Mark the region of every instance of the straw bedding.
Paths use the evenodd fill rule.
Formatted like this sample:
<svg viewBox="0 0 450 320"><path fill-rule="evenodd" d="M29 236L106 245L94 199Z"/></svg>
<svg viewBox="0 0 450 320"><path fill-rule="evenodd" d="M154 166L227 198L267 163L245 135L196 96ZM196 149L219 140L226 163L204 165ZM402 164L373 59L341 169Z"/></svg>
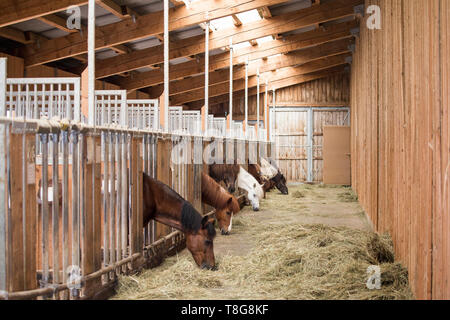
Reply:
<svg viewBox="0 0 450 320"><path fill-rule="evenodd" d="M121 277L115 299L413 299L409 288L407 270L394 260L391 238L386 235L379 236L372 232L358 230L345 227L333 227L321 225L284 224L255 224L245 215L240 215L234 224L236 234L245 230L254 240L254 246L249 254L241 256L224 255L216 258L219 267L219 271L207 271L197 268L189 253L169 258L160 267L144 271L141 275ZM379 265L381 269L381 278L382 286L380 290L370 290L365 286L368 278L367 269L369 265Z"/></svg>

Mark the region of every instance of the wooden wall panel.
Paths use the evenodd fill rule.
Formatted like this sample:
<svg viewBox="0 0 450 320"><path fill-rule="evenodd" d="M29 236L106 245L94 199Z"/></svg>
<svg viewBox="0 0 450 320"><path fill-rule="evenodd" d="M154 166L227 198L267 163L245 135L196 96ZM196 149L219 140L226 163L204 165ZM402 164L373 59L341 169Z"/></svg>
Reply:
<svg viewBox="0 0 450 320"><path fill-rule="evenodd" d="M277 106L285 106L289 107L296 106L348 106L350 101L350 78L349 73L343 73L329 77L276 90L276 100ZM242 119L245 113L245 100L243 98L233 100L233 119ZM216 116L223 116L229 109L228 102L210 106L210 112ZM257 104L257 96L249 96L248 110L249 119L254 120L256 116ZM260 96L260 109L261 121L263 120L264 100L264 91ZM269 104L271 107L273 101L272 92L268 93Z"/></svg>
<svg viewBox="0 0 450 320"><path fill-rule="evenodd" d="M449 82L449 24L450 6L447 0L372 0L365 5L379 5L382 13L382 30L368 30L365 19L361 22L360 36L357 40L351 75L352 141L352 184L374 226L378 231L391 233L397 257L408 267L410 283L418 299L450 299L448 279L450 275L449 260L449 192L448 182L449 160L448 102Z"/></svg>

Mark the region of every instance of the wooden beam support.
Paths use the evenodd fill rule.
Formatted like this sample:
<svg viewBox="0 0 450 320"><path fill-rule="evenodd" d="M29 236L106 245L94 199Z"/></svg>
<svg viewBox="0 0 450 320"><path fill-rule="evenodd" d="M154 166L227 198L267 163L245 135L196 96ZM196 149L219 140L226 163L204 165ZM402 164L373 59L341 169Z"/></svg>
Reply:
<svg viewBox="0 0 450 320"><path fill-rule="evenodd" d="M332 68L316 72L311 73L304 75L300 75L292 77L283 82L274 82L274 83L278 89L281 88L299 84L319 79L333 76L333 75L345 72L344 66L338 66ZM228 102L229 96L227 94L222 95L210 98L210 107L221 103ZM198 110L201 108L203 99L197 101L186 104L188 110ZM244 98L244 90L238 90L234 92L234 99ZM257 93L256 87L251 87L253 88L249 88L248 95L250 96L255 96ZM265 90L265 85L262 90Z"/></svg>
<svg viewBox="0 0 450 320"><path fill-rule="evenodd" d="M19 43L26 44L34 43L37 41L45 41L49 39L36 33L30 31L24 32L20 30L16 29L12 27L3 27L5 28L0 28L0 37L2 37L19 42Z"/></svg>
<svg viewBox="0 0 450 320"><path fill-rule="evenodd" d="M243 3L230 6L229 0L206 0L192 3L189 9L184 6L170 9L169 19L169 30L172 31L185 27L199 24L203 22L258 8L265 5L282 3L288 0L249 0ZM96 28L96 49L100 49L132 41L146 38L150 36L163 33L163 15L159 12L155 12L136 18L135 22L131 23L128 19L118 22ZM22 54L25 59L25 64L29 66L42 64L80 54L87 52L86 36L79 33L75 33L64 37L55 39L51 39L44 43L39 47L31 45L24 48Z"/></svg>
<svg viewBox="0 0 450 320"><path fill-rule="evenodd" d="M269 10L268 6L265 6L260 8L259 7L258 12L262 18L267 19L272 17L272 15L270 9Z"/></svg>
<svg viewBox="0 0 450 320"><path fill-rule="evenodd" d="M136 12L127 6L119 5L116 1L112 0L96 0L97 4L113 14L117 17L121 19L124 19L129 18L134 15L136 17L140 16L136 13Z"/></svg>
<svg viewBox="0 0 450 320"><path fill-rule="evenodd" d="M66 32L71 33L77 32L80 30L74 29L69 29L67 26L67 20L58 16L54 14L50 14L52 15L48 15L37 18L39 20L49 25L59 29Z"/></svg>
<svg viewBox="0 0 450 320"><path fill-rule="evenodd" d="M238 18L236 14L232 14L231 16L233 20L235 26L238 27L242 25L242 23L240 19Z"/></svg>
<svg viewBox="0 0 450 320"><path fill-rule="evenodd" d="M326 58L321 60L308 63L298 67L290 67L279 69L275 72L266 72L261 74L261 82L265 82L266 78L269 80L271 88L275 86L274 82L284 80L288 78L313 72L333 67L337 65L341 65L346 64L345 57L343 56L336 59L330 59ZM182 105L186 103L203 99L204 95L204 90L201 88L170 97L171 101L174 105ZM228 82L210 86L209 95L211 97L219 96L225 94L229 91L229 86ZM245 83L244 79L240 79L233 82L233 87L235 91L243 90L245 87ZM252 88L257 86L257 76L250 76L248 80L248 87ZM261 86L261 90L265 90L265 86Z"/></svg>
<svg viewBox="0 0 450 320"><path fill-rule="evenodd" d="M44 16L61 11L65 10L69 7L74 5L77 6L81 6L87 4L89 0L60 0L56 1L40 0L2 0L2 9L0 12L0 27L3 27Z"/></svg>
<svg viewBox="0 0 450 320"><path fill-rule="evenodd" d="M324 30L315 30L287 37L285 41L277 40L270 41L257 46L239 49L235 49L233 55L233 64L238 65L244 63L248 55L250 61L280 53L284 53L302 49L310 46L317 45L338 39L351 37L350 30L358 25L357 21L341 23ZM132 79L124 79L117 84L123 88L129 90L134 90L157 85L163 83L163 76L160 71L157 70L141 73ZM191 61L171 66L170 71L170 80L182 79L188 76L204 72L204 59L199 59L199 61ZM229 67L229 52L210 57L210 69L215 70Z"/></svg>
<svg viewBox="0 0 450 320"><path fill-rule="evenodd" d="M332 56L351 53L349 46L353 43L353 39L342 39L317 46L290 53L282 56L270 57L266 61L250 63L248 72L249 76L253 76L257 74L257 68L262 73L288 67L302 64ZM170 95L174 95L202 88L204 87L204 76L201 75L181 80L172 81L170 85ZM209 73L209 81L210 85L228 82L229 68ZM245 67L240 66L233 69L233 79L238 80L245 77Z"/></svg>
<svg viewBox="0 0 450 320"><path fill-rule="evenodd" d="M300 10L296 12L282 15L273 18L269 20L262 20L246 25L241 26L238 34L235 27L220 31L214 32L210 40L210 50L226 47L229 43L229 37L233 35L233 41L236 43L247 41L274 34L274 33L290 31L320 23L354 15L354 4L361 2L363 0L349 0L351 5L341 7L339 5L340 1L336 1L322 5ZM161 63L163 61L162 46L158 46L142 50L118 57L113 57L99 61L96 75L100 78L140 68L144 66ZM178 41L171 49L170 59L174 59L204 52L205 46L203 35Z"/></svg>

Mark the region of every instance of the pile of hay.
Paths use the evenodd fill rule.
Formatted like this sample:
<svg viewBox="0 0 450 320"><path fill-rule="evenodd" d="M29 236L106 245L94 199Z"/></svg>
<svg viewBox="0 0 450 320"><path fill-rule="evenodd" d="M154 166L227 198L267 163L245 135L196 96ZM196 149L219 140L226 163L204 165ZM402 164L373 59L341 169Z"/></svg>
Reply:
<svg viewBox="0 0 450 320"><path fill-rule="evenodd" d="M358 196L351 190L339 194L338 197L342 202L358 202Z"/></svg>
<svg viewBox="0 0 450 320"><path fill-rule="evenodd" d="M189 253L167 259L160 268L145 271L137 276L121 277L118 288L118 293L113 299L412 299L413 296L409 288L407 270L394 261L392 242L388 236L379 236L373 232L361 231L344 227L329 227L322 225L277 225L273 224L251 225L246 215L238 218L240 228L248 228L255 240L255 246L250 254L243 256L228 256L216 257L219 267L219 271L207 271L197 268ZM370 290L365 286L368 279L367 268L371 265L379 265L381 269L381 278L382 286L380 290Z"/></svg>

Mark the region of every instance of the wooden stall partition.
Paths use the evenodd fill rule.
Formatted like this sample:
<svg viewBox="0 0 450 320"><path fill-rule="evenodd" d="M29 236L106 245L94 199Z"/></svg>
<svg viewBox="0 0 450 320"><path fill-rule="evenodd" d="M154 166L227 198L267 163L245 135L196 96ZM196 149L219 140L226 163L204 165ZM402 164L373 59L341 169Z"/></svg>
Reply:
<svg viewBox="0 0 450 320"><path fill-rule="evenodd" d="M160 137L157 141L157 162L156 179L170 186L171 180L170 171L171 149L171 142L170 138L164 137ZM171 227L165 225L157 222L156 225L156 240L157 240L167 235L171 232Z"/></svg>
<svg viewBox="0 0 450 320"><path fill-rule="evenodd" d="M101 233L102 235L101 221L101 143L100 137L93 135L84 135L82 142L84 145L84 149L82 161L85 163L84 168L82 185L85 204L84 216L82 218L82 235L83 239L82 254L82 269L85 276L101 269L101 261L102 257L101 244ZM96 278L86 282L84 289L83 296L91 297L98 293L102 285L101 278Z"/></svg>
<svg viewBox="0 0 450 320"><path fill-rule="evenodd" d="M10 182L10 215L8 220L7 251L7 265L9 265L7 279L7 290L11 292L17 291L30 290L37 288L36 272L36 246L37 228L36 221L37 211L36 201L35 162L35 134L30 134L14 133L10 125L8 128L9 132Z"/></svg>

